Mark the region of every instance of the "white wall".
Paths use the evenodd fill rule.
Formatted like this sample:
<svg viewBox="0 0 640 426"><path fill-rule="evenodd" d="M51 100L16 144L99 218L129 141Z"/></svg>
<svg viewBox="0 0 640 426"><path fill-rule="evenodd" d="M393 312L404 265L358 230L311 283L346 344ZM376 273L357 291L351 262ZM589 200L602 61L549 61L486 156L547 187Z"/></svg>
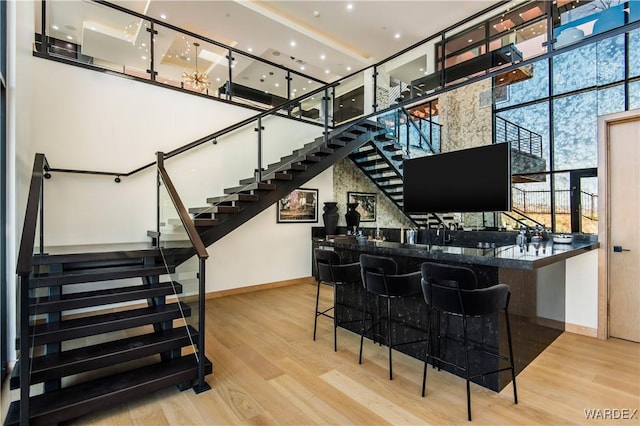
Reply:
<svg viewBox="0 0 640 426"><path fill-rule="evenodd" d="M32 56L34 2L16 2L16 70L14 87L9 87L10 104L15 106L14 123L15 137L10 139L10 163L15 161L15 169L9 180L9 207L15 218L9 232L9 283L15 282L15 254L22 229L26 197L35 153L44 152L53 168L127 172L155 160L155 151L166 152L254 115L255 111L134 81L105 73L91 71L37 58ZM151 168L115 184L112 177L56 173L45 184L45 245L59 245L135 242L148 241L146 230L155 229L155 170ZM274 206L209 248L211 256L207 264L207 292L309 276L311 269L311 227L318 224L276 224ZM206 198L223 194L223 188L239 185L238 180L252 176L257 164L257 136L252 125L229 136L167 161L166 166L188 207L206 205ZM322 128L281 118L264 119L264 166L321 135ZM333 174L328 170L304 186L319 189L319 203L333 199ZM9 312L9 341L13 340L15 314ZM8 301L15 300L14 292L9 291Z"/></svg>
<svg viewBox="0 0 640 426"><path fill-rule="evenodd" d="M569 324L577 325L594 329L597 329L598 323L598 250L591 250L580 255L570 258L565 261L566 265L566 302L565 321Z"/></svg>

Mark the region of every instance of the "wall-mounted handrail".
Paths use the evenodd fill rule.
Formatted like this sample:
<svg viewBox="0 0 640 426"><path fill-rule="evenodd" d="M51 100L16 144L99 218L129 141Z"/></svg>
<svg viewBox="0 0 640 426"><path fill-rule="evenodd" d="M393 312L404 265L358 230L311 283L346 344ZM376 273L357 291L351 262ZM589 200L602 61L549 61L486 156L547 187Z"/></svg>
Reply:
<svg viewBox="0 0 640 426"><path fill-rule="evenodd" d="M189 214L183 203L164 166L164 161L165 155L161 152L157 152L157 168L160 179L162 180L183 225L191 242L197 254L200 259L207 259L209 256L204 244L201 239Z"/></svg>

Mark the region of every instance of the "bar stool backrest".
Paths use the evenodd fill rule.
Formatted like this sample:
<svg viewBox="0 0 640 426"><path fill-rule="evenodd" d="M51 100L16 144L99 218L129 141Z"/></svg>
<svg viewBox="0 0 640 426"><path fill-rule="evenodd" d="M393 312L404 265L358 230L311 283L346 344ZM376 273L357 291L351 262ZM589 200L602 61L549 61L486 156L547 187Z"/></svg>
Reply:
<svg viewBox="0 0 640 426"><path fill-rule="evenodd" d="M317 279L320 281L334 283L349 283L358 282L360 278L360 268L357 263L349 264L343 264L340 255L334 251L315 248L314 251L314 255L316 263Z"/></svg>
<svg viewBox="0 0 640 426"><path fill-rule="evenodd" d="M458 315L471 316L480 316L500 311L506 307L508 302L509 288L507 284L498 284L485 288L477 288L478 282L475 272L467 267L426 262L421 266L422 276L421 284L426 303L430 306L439 311Z"/></svg>

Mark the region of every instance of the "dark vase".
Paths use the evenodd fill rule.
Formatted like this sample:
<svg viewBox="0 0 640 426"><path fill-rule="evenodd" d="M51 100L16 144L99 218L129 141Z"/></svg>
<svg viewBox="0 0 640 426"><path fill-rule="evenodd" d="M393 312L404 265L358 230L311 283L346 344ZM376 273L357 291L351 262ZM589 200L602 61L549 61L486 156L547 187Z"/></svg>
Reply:
<svg viewBox="0 0 640 426"><path fill-rule="evenodd" d="M355 231L358 227L360 222L361 214L355 210L360 203L347 203L348 210L345 216L348 231Z"/></svg>
<svg viewBox="0 0 640 426"><path fill-rule="evenodd" d="M337 202L325 202L323 208L324 212L322 216L324 221L325 235L335 235L336 233L338 220L339 216L337 210Z"/></svg>

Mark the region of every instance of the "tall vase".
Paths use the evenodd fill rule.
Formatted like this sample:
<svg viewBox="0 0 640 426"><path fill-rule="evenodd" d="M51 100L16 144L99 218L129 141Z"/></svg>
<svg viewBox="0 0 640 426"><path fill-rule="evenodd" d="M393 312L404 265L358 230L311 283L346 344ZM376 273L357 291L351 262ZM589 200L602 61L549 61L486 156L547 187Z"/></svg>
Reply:
<svg viewBox="0 0 640 426"><path fill-rule="evenodd" d="M345 216L348 231L355 231L359 226L361 215L356 209L359 203L347 203L348 210Z"/></svg>
<svg viewBox="0 0 640 426"><path fill-rule="evenodd" d="M337 202L325 202L323 208L324 212L322 216L324 221L325 235L335 235L337 228L337 224L339 216L337 210Z"/></svg>

